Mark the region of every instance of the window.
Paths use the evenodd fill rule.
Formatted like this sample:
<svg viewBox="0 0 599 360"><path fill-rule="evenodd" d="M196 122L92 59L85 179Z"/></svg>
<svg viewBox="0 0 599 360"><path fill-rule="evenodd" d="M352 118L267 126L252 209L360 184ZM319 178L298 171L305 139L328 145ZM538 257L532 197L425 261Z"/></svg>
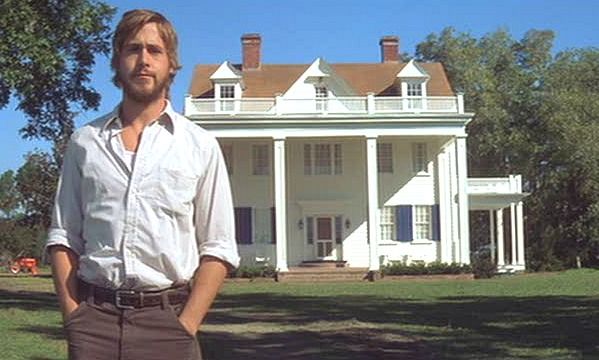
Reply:
<svg viewBox="0 0 599 360"><path fill-rule="evenodd" d="M254 222L255 226L254 233L254 240L256 244L268 244L273 243L274 234L273 229L272 222L272 218L273 208L254 208Z"/></svg>
<svg viewBox="0 0 599 360"><path fill-rule="evenodd" d="M342 150L342 144L330 144L321 143L317 144L304 144L304 175L329 175L336 174L334 175L342 174L343 159Z"/></svg>
<svg viewBox="0 0 599 360"><path fill-rule="evenodd" d="M314 170L315 175L331 174L331 153L330 144L314 144L314 161L315 165Z"/></svg>
<svg viewBox="0 0 599 360"><path fill-rule="evenodd" d="M253 170L252 175L269 175L270 172L269 151L268 145L264 144L258 145L252 145L252 158Z"/></svg>
<svg viewBox="0 0 599 360"><path fill-rule="evenodd" d="M422 83L413 83L407 82L407 105L409 109L422 109L423 105L423 101L422 98L423 94L422 87Z"/></svg>
<svg viewBox="0 0 599 360"><path fill-rule="evenodd" d="M431 240L431 206L421 205L415 205L414 208L414 240Z"/></svg>
<svg viewBox="0 0 599 360"><path fill-rule="evenodd" d="M232 166L233 158L233 149L232 144L221 144L220 147L221 147L221 151L223 155L228 173L229 175L233 173L233 164Z"/></svg>
<svg viewBox="0 0 599 360"><path fill-rule="evenodd" d="M316 111L327 111L328 109L328 105L327 107L328 102L327 97L328 99L328 91L326 87L322 86L315 86L316 107Z"/></svg>
<svg viewBox="0 0 599 360"><path fill-rule="evenodd" d="M379 173L393 173L393 164L392 147L392 143L377 143L377 167Z"/></svg>
<svg viewBox="0 0 599 360"><path fill-rule="evenodd" d="M395 237L396 232L395 217L395 207L387 206L380 209L380 237L381 241L392 241L396 240Z"/></svg>
<svg viewBox="0 0 599 360"><path fill-rule="evenodd" d="M422 83L414 83L408 82L407 85L407 96L410 97L421 97L422 95Z"/></svg>
<svg viewBox="0 0 599 360"><path fill-rule="evenodd" d="M235 86L233 85L221 85L220 88L220 97L221 111L232 111L234 110L234 106L235 90Z"/></svg>
<svg viewBox="0 0 599 360"><path fill-rule="evenodd" d="M427 150L426 143L413 143L412 149L413 165L413 171L417 173L428 173Z"/></svg>

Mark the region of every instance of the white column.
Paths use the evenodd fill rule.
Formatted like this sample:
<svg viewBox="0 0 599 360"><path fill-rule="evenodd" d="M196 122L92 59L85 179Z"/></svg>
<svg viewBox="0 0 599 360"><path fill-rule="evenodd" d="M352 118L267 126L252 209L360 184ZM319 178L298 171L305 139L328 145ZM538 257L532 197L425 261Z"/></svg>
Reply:
<svg viewBox="0 0 599 360"><path fill-rule="evenodd" d="M515 203L511 203L510 206L510 226L511 248L511 265L515 265L517 261L517 247L516 242L517 238L516 227L516 208Z"/></svg>
<svg viewBox="0 0 599 360"><path fill-rule="evenodd" d="M498 253L497 258L497 263L498 267L505 266L504 243L504 232L503 209L496 210L497 219L496 223L497 231L497 249Z"/></svg>
<svg viewBox="0 0 599 360"><path fill-rule="evenodd" d="M522 201L519 201L516 207L517 229L517 240L518 246L517 244L518 251L517 264L525 268L525 261L524 230L523 209L523 205Z"/></svg>
<svg viewBox="0 0 599 360"><path fill-rule="evenodd" d="M379 235L378 216L378 183L377 160L377 137L368 137L366 141L367 179L367 192L368 214L368 228L369 250L369 271L378 271L380 268L380 263L378 257L378 239Z"/></svg>
<svg viewBox="0 0 599 360"><path fill-rule="evenodd" d="M450 231L450 241L448 245L449 247L451 262L459 262L459 223L458 210L457 195L458 191L457 180L457 171L456 166L457 162L456 157L456 153L455 138L450 146L447 147L448 176L449 192L449 201L450 223L448 224Z"/></svg>
<svg viewBox="0 0 599 360"><path fill-rule="evenodd" d="M451 199L449 178L450 174L449 172L448 155L446 149L442 150L437 157L438 176L439 198L439 206L440 238L440 250L441 262L450 263L452 262L451 253Z"/></svg>
<svg viewBox="0 0 599 360"><path fill-rule="evenodd" d="M458 200L459 234L459 262L465 264L470 264L470 258L469 217L469 206L467 190L467 164L466 141L466 137L458 137L456 141L457 179L458 193L457 192Z"/></svg>
<svg viewBox="0 0 599 360"><path fill-rule="evenodd" d="M287 260L287 236L286 226L287 222L286 209L286 182L285 145L285 138L274 139L274 162L273 160L274 176L275 218L276 226L276 267L279 272L289 272Z"/></svg>
<svg viewBox="0 0 599 360"><path fill-rule="evenodd" d="M490 246L491 261L495 262L496 256L495 233L495 223L494 214L493 210L489 210L489 224Z"/></svg>

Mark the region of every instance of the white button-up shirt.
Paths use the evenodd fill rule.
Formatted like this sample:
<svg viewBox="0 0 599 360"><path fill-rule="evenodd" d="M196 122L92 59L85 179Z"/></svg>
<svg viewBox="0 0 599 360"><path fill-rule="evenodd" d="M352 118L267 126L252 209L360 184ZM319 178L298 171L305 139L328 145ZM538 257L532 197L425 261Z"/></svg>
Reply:
<svg viewBox="0 0 599 360"><path fill-rule="evenodd" d="M169 102L160 117L144 129L136 154L127 156L121 139L122 125L118 115L118 106L113 112L86 125L73 134L64 157L63 166L56 197L52 223L46 246L62 245L74 251L79 257L78 277L83 280L101 287L146 290L162 289L190 279L199 265L199 257L208 255L224 260L235 268L240 263L235 238L233 207L227 170L218 144L213 136L174 111Z"/></svg>

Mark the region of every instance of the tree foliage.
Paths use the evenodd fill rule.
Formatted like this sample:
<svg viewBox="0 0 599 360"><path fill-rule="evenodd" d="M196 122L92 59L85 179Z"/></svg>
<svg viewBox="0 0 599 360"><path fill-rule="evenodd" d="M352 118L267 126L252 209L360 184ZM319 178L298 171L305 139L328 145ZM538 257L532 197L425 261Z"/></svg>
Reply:
<svg viewBox="0 0 599 360"><path fill-rule="evenodd" d="M25 164L18 171L16 177L16 186L22 198L22 206L24 213L31 223L42 226L45 228L49 227L51 223L51 213L59 176L59 168L55 161L49 154L42 152L33 152L28 155Z"/></svg>
<svg viewBox="0 0 599 360"><path fill-rule="evenodd" d="M8 170L0 175L0 218L10 218L16 211L19 205L20 198L19 193L16 188L16 181L14 173L12 170Z"/></svg>
<svg viewBox="0 0 599 360"><path fill-rule="evenodd" d="M537 269L559 266L573 266L578 256L587 264L597 264L599 260L599 146L596 140L599 136L599 51L595 49L580 49L561 53L554 57L551 53L554 35L551 31L530 30L521 40L516 40L505 30L499 30L477 39L466 33L458 33L452 28L446 28L439 35L431 34L417 48L416 58L422 61L441 61L444 65L455 89L465 92L466 109L476 114L468 129L469 162L471 176L502 176L513 173L524 174L526 188L533 194L526 200L529 267Z"/></svg>
<svg viewBox="0 0 599 360"><path fill-rule="evenodd" d="M28 123L21 131L22 137L43 139L54 141L67 138L73 132L75 112L98 108L100 95L88 85L94 61L95 54L109 54L109 24L115 9L103 3L90 0L2 0L0 7L0 108L5 107L13 95L18 101L18 109L25 113Z"/></svg>

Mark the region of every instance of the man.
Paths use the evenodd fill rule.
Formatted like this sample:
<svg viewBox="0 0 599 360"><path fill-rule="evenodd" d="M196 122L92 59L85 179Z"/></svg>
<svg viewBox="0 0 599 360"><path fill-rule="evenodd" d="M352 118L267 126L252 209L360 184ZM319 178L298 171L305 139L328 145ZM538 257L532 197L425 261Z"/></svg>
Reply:
<svg viewBox="0 0 599 360"><path fill-rule="evenodd" d="M112 66L115 84L123 90L122 102L113 112L86 125L73 134L65 154L47 246L51 259L55 286L64 320L70 359L201 359L196 334L228 270L237 266L239 261L235 242L233 210L227 171L217 141L205 131L173 111L168 100L170 84L179 68L176 33L166 18L151 10L134 10L125 13L114 34Z"/></svg>

